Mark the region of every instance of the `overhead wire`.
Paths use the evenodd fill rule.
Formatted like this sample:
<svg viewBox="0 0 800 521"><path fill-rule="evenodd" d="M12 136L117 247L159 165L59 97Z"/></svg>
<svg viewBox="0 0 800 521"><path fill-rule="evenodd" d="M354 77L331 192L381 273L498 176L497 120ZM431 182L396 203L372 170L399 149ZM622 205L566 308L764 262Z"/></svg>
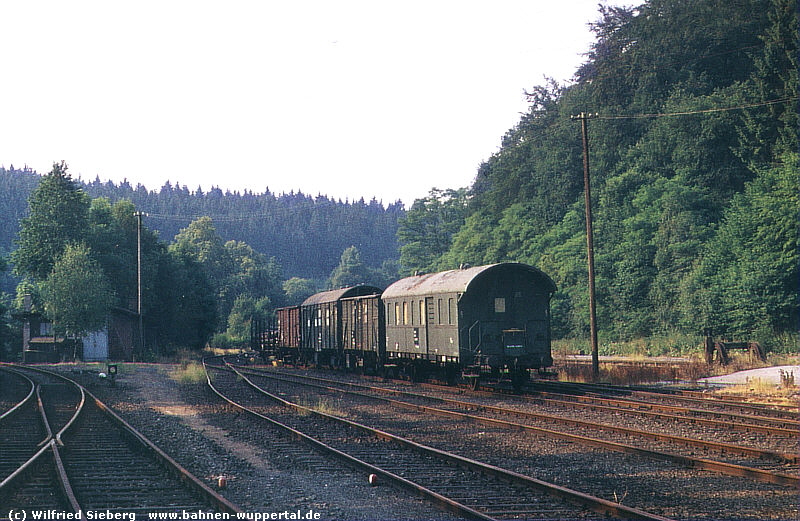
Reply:
<svg viewBox="0 0 800 521"><path fill-rule="evenodd" d="M712 113L725 112L778 104L800 100L800 95L768 100L762 102L726 107L716 107L705 109L660 113L651 113L624 115L598 115L595 119L615 120L626 119L639 119L680 116Z"/></svg>

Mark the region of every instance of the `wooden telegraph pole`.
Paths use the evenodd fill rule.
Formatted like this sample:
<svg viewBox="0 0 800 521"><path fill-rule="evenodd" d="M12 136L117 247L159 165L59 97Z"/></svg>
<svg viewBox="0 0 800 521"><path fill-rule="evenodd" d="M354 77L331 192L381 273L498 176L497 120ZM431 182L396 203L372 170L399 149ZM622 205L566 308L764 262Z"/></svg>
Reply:
<svg viewBox="0 0 800 521"><path fill-rule="evenodd" d="M144 353L144 335L142 309L142 254L141 241L142 217L147 215L145 212L138 211L133 214L137 219L137 310L138 318L139 340L139 353L141 357Z"/></svg>
<svg viewBox="0 0 800 521"><path fill-rule="evenodd" d="M595 283L594 270L593 231L592 220L589 163L588 132L588 120L597 116L597 114L589 114L583 112L571 118L581 120L581 132L582 136L585 203L586 236L587 242L587 252L589 295L590 333L592 364L592 374L596 380L599 376L599 367L598 344L596 317Z"/></svg>

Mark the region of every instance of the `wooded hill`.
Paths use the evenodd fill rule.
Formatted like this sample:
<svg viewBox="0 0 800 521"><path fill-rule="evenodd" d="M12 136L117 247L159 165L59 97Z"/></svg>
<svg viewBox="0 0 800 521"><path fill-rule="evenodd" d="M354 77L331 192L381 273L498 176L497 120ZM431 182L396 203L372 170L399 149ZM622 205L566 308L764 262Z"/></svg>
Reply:
<svg viewBox="0 0 800 521"><path fill-rule="evenodd" d="M567 87L551 81L530 91L530 109L502 140L502 149L481 166L473 185L466 191L437 192L415 203L400 226L401 264L405 272L434 270L508 260L532 263L551 275L560 287L552 305L555 337L586 337L588 329L587 278L581 127L573 117L582 113L597 115L588 124L600 333L608 340L684 332L698 335L708 326L718 334L792 344L785 335L797 332L798 133L797 3L789 0L651 0L634 9L601 7L600 19L591 27L597 36L587 60ZM430 233L430 228L444 229L452 230L447 237Z"/></svg>
<svg viewBox="0 0 800 521"><path fill-rule="evenodd" d="M181 230L200 217L210 216L217 232L224 239L244 242L268 257L274 257L282 268L286 278L297 277L325 280L339 263L342 252L353 245L358 249L365 264L378 268L386 261L396 260L398 256L396 235L398 218L404 214L402 202L393 202L386 207L378 200L344 202L321 195L314 197L300 193L283 194L223 191L217 187L205 193L199 188L191 191L185 186L177 186L168 182L157 191L148 189L140 184L134 188L127 181L119 184L96 180L90 183L77 181L79 187L92 198L104 197L113 202L125 199L131 201L137 210L148 214L143 221L145 227L157 232L162 241L170 243ZM19 229L19 221L28 212L28 198L41 179L39 174L28 169L16 170L12 168L0 168L0 254L6 255L15 248L14 242Z"/></svg>

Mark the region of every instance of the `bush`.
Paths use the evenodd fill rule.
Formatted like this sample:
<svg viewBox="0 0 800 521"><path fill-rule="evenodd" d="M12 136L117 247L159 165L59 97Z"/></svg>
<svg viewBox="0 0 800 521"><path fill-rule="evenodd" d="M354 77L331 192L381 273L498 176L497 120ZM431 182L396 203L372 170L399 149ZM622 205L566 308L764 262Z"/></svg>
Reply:
<svg viewBox="0 0 800 521"><path fill-rule="evenodd" d="M233 337L227 333L216 333L208 343L209 347L217 349L239 349L247 347L249 341Z"/></svg>

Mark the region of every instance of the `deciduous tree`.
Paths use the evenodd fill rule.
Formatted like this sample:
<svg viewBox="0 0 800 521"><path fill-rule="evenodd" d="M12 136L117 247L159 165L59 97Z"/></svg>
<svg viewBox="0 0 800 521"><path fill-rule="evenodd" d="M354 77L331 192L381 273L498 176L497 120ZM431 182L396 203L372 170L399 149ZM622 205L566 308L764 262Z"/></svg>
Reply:
<svg viewBox="0 0 800 521"><path fill-rule="evenodd" d="M18 247L11 255L14 271L18 275L31 277L38 281L42 281L48 277L59 257L63 254L67 244L75 244L83 242L87 234L90 199L71 178L67 171L66 162L54 163L52 172L43 177L39 185L33 192L29 200L30 214L21 221L21 226L17 243Z"/></svg>
<svg viewBox="0 0 800 521"><path fill-rule="evenodd" d="M40 285L45 311L54 324L57 330L77 338L101 328L106 324L109 311L114 301L114 294L101 268L91 256L87 246L67 244L63 253L56 262L50 274Z"/></svg>

